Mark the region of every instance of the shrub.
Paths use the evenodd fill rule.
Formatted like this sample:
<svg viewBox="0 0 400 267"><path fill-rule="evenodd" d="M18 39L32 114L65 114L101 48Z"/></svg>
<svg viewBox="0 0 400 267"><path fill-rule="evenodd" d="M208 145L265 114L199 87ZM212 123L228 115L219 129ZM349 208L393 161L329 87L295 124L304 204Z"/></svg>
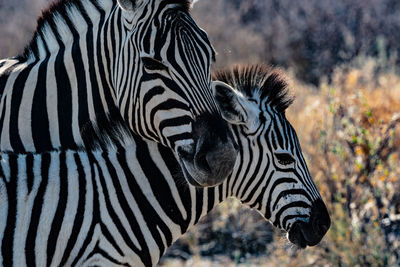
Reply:
<svg viewBox="0 0 400 267"><path fill-rule="evenodd" d="M263 1L251 0L242 1L238 0L212 1L201 0L193 11L197 20L209 33L220 55L218 64L230 63L234 61L247 62L263 61L293 69L298 79L318 85L321 78L326 76L330 77L337 65L350 62L359 55L376 56L384 54L388 58L394 62L399 63L397 56L400 51L400 19L398 15L400 11L400 2L393 0L356 0L352 1L336 0L267 0Z"/></svg>

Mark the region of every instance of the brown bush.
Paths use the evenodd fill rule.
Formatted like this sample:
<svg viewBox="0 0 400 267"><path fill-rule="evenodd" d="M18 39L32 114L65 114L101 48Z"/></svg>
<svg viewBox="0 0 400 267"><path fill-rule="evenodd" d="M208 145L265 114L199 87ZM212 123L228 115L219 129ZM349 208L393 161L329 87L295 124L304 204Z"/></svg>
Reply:
<svg viewBox="0 0 400 267"><path fill-rule="evenodd" d="M395 0L355 0L351 1L337 0L261 0L236 0L214 1L200 0L193 11L198 21L209 33L213 42L221 56L218 64L229 63L233 61L252 62L261 61L293 69L298 79L316 84L325 76L330 77L337 65L350 62L359 55L378 56L385 56L394 62L399 63L397 56L400 51L400 15L400 3Z"/></svg>

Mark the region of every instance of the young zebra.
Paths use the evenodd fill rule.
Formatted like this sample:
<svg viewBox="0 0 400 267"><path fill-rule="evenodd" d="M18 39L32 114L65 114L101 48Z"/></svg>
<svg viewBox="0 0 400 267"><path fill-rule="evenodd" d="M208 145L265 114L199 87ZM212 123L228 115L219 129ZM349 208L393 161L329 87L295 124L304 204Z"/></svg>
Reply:
<svg viewBox="0 0 400 267"><path fill-rule="evenodd" d="M110 133L99 133L99 128L104 129L101 124L116 113L121 115L125 123L139 136L162 144L172 149L180 159L180 163L191 172L189 183L199 186L211 186L222 182L233 167L237 153L229 127L219 114L211 92L210 66L214 56L214 51L205 32L196 25L189 13L190 1L183 0L60 0L45 11L40 19L33 39L21 56L0 61L0 152L37 153L53 150L66 150L91 149L104 143L93 143L93 135L110 135ZM194 134L195 122L202 124L202 131Z"/></svg>
<svg viewBox="0 0 400 267"><path fill-rule="evenodd" d="M120 129L126 132L118 144L109 143L107 151L99 150L94 152L76 151L55 151L38 154L4 154L1 161L0 196L0 263L5 266L151 266L156 264L165 250L169 246L215 206L229 197L236 197L257 210L276 226L288 232L289 240L301 247L317 245L330 226L328 212L311 178L301 152L295 132L284 116L284 111L291 101L287 94L284 81L274 72L263 66L257 65L218 73L216 78L229 83L215 82L214 87L215 96L224 116L230 123L239 146L239 155L232 174L224 183L218 186L204 189L191 186L183 179L182 172L173 152L164 146L130 134L128 128Z"/></svg>

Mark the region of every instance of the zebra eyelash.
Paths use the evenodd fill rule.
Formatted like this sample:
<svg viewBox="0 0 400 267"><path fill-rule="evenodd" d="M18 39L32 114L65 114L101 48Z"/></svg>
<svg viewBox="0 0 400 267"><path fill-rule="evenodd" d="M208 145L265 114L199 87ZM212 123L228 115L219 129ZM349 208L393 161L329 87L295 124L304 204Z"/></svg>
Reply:
<svg viewBox="0 0 400 267"><path fill-rule="evenodd" d="M152 71L161 70L168 70L168 67L160 61L151 57L141 57L141 59L144 65L144 67L148 69L149 70L154 70Z"/></svg>
<svg viewBox="0 0 400 267"><path fill-rule="evenodd" d="M291 164L295 162L295 160L292 155L291 155L288 153L275 153L275 155L279 164L287 166L285 165L287 165Z"/></svg>

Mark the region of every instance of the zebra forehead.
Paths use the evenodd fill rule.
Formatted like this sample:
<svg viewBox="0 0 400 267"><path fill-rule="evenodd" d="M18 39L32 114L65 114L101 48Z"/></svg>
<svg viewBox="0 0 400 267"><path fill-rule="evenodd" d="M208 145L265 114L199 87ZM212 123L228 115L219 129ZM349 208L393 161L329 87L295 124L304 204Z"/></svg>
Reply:
<svg viewBox="0 0 400 267"><path fill-rule="evenodd" d="M254 65L244 65L246 66L237 65L230 69L225 69L214 72L212 79L221 81L228 84L249 98L256 98L261 102L263 102L270 107L281 113L282 113L290 106L294 99L288 88L287 83L281 72L264 64L256 64Z"/></svg>

